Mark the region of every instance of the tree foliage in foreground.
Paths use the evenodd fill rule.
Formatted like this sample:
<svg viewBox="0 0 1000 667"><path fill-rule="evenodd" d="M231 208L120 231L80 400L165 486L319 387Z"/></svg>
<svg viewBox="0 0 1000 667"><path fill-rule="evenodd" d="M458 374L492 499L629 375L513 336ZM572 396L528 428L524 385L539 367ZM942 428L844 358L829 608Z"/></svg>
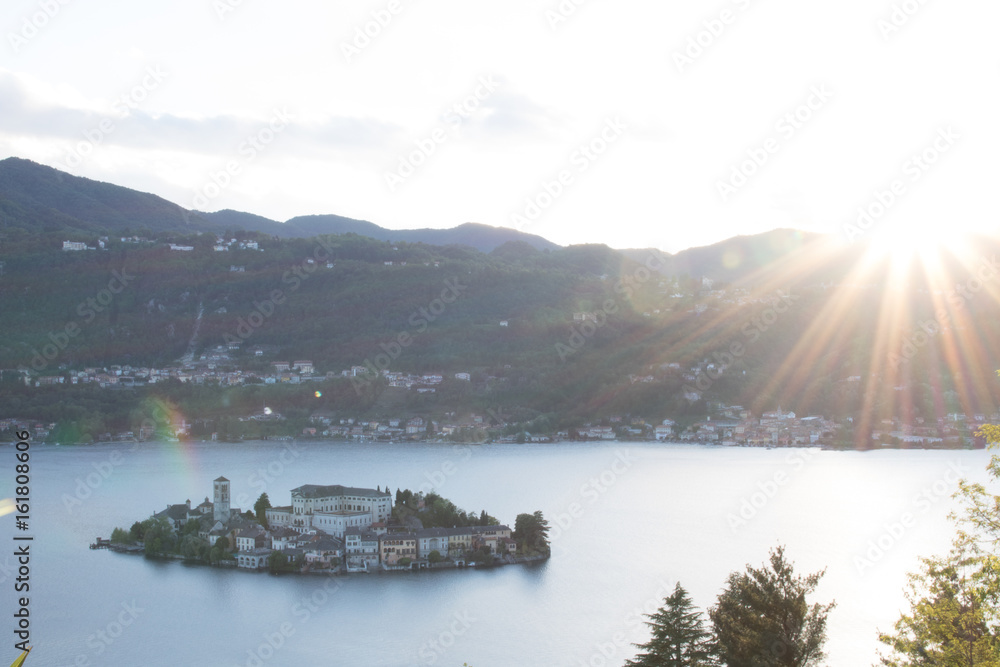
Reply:
<svg viewBox="0 0 1000 667"><path fill-rule="evenodd" d="M967 544L957 544L945 558L923 558L921 573L910 574L906 597L911 607L910 613L902 615L895 625L895 634L880 633L879 640L895 651L893 656L880 655L882 665L893 667L939 666L944 667L1000 667L1000 637L997 632L998 619L998 569L995 559L984 559L974 553Z"/></svg>
<svg viewBox="0 0 1000 667"><path fill-rule="evenodd" d="M826 639L827 616L835 603L810 605L805 598L813 593L825 571L803 576L795 576L791 562L785 559L784 548L780 546L771 551L769 562L759 569L748 565L746 572L731 574L716 604L709 611L720 661L729 667L808 667L819 664L825 655L822 649Z"/></svg>
<svg viewBox="0 0 1000 667"><path fill-rule="evenodd" d="M647 616L652 635L650 642L637 646L644 651L626 664L631 667L810 667L819 664L824 657L827 617L834 604L809 604L806 598L813 593L824 571L805 576L795 576L791 562L785 559L784 547L780 546L771 551L769 563L758 569L748 565L745 572L732 572L715 605L707 611L711 624L708 628L680 583L656 613Z"/></svg>
<svg viewBox="0 0 1000 667"><path fill-rule="evenodd" d="M626 664L630 667L707 667L714 665L711 641L711 633L706 630L702 613L693 604L686 590L678 583L671 595L664 599L664 603L658 611L646 617L650 619L646 624L651 628L652 636L649 642L636 646L644 651Z"/></svg>
<svg viewBox="0 0 1000 667"><path fill-rule="evenodd" d="M893 651L890 655L880 655L881 664L890 667L1000 667L1000 557L1000 495L990 494L984 485L961 480L956 496L965 504L962 514L952 516L959 524L951 552L945 558L923 558L921 572L910 575L906 596L911 610L901 615L894 627L895 633L880 633L879 640ZM994 450L1000 444L1000 425L986 425L978 432ZM1000 479L1000 456L994 454L986 467L992 480Z"/></svg>

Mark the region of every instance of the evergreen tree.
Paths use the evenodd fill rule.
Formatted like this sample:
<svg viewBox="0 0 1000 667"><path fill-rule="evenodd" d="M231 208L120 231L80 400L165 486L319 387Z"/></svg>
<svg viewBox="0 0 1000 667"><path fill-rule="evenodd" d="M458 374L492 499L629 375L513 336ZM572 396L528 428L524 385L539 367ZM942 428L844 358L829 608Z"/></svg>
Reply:
<svg viewBox="0 0 1000 667"><path fill-rule="evenodd" d="M745 573L732 572L716 604L709 611L720 660L729 667L810 667L818 664L825 657L822 648L826 638L827 617L834 604L809 606L805 598L814 591L825 570L803 577L794 575L792 564L785 559L783 546L770 551L770 564L758 569L748 565Z"/></svg>
<svg viewBox="0 0 1000 667"><path fill-rule="evenodd" d="M522 513L515 518L515 527L511 537L517 542L519 552L529 555L548 553L549 549L548 533L549 527L548 521L544 518L541 511L536 511L532 514Z"/></svg>
<svg viewBox="0 0 1000 667"><path fill-rule="evenodd" d="M263 492L255 503L254 506L254 516L260 524L268 529L268 525L266 515L266 509L271 508L272 506L269 500L267 493Z"/></svg>
<svg viewBox="0 0 1000 667"><path fill-rule="evenodd" d="M130 537L132 541L139 541L143 539L144 532L144 528L140 522L137 521L133 523L130 529Z"/></svg>
<svg viewBox="0 0 1000 667"><path fill-rule="evenodd" d="M711 634L705 629L702 612L695 608L686 590L678 582L673 593L665 599L663 604L657 612L646 617L651 620L646 623L652 630L652 636L649 642L636 646L644 651L633 660L628 661L627 665L634 667L707 667L715 664L710 640Z"/></svg>

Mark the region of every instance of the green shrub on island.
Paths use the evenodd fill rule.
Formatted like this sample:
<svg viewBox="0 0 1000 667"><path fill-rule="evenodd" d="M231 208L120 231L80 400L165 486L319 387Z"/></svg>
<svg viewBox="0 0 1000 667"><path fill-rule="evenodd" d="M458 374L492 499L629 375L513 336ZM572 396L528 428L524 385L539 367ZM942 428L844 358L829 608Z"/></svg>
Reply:
<svg viewBox="0 0 1000 667"><path fill-rule="evenodd" d="M455 504L432 491L425 494L407 489L402 491L397 489L392 516L406 526L408 519L416 517L424 528L446 527L444 528L458 527L499 525L500 521L483 510L478 514L460 509Z"/></svg>
<svg viewBox="0 0 1000 667"><path fill-rule="evenodd" d="M135 541L132 537L130 533L121 528L116 528L112 531L111 538L111 544L124 545L134 544Z"/></svg>
<svg viewBox="0 0 1000 667"><path fill-rule="evenodd" d="M543 516L541 511L536 511L532 514L521 513L517 516L512 536L516 543L518 552L524 555L548 555L550 551L550 546L548 537L549 525L547 520Z"/></svg>

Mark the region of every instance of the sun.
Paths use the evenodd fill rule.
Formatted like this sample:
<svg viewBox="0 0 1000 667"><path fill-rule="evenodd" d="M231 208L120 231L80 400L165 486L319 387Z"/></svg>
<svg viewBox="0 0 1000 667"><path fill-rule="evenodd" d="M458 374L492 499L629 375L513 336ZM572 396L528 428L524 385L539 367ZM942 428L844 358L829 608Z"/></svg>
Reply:
<svg viewBox="0 0 1000 667"><path fill-rule="evenodd" d="M876 258L883 259L888 258L893 265L908 265L918 260L925 265L937 263L943 254L958 254L964 252L967 241L967 235L964 231L940 222L922 222L910 221L891 224L886 223L872 230L869 246L870 250Z"/></svg>

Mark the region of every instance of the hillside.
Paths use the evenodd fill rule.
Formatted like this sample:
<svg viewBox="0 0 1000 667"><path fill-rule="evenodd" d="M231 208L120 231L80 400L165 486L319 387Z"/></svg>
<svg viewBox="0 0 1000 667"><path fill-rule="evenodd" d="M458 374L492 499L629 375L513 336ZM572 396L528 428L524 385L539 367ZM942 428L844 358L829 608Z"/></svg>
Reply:
<svg viewBox="0 0 1000 667"><path fill-rule="evenodd" d="M1000 310L987 289L963 302L938 335L919 337L920 326L934 316L937 301L925 276L892 274L885 262L856 277L844 273L856 252L813 239L734 282L706 282L699 276L672 273L661 254L622 253L601 245L574 246L543 252L522 241L509 242L486 254L468 247L382 241L346 233L305 240L256 235L257 248L214 250L214 235L181 237L193 251L171 250L167 243L109 243L105 251L0 253L5 266L0 293L0 368L24 367L42 375L113 364L158 367L174 365L187 353L196 357L230 341L241 343L232 363L245 370L269 368L271 361L309 359L321 374L363 365L406 373L439 373L449 378L434 394L390 393L384 381L366 383L359 394L345 382L323 388L323 399L304 403L299 389L285 410L381 411L388 406L417 414L462 410L514 415L550 426L622 414L685 419L703 416L713 403L739 404L758 412L780 406L801 414L933 417L945 411L992 412L1000 401L992 371L1000 364ZM6 411L49 415L53 399L69 406L111 400L78 389L37 389L3 398ZM133 400L163 392L192 402L188 414L243 402L219 389L151 387ZM128 410L129 393L111 392L117 398L99 411ZM451 380L455 373L470 373L469 382ZM914 354L899 360L908 343ZM971 275L953 267L955 277Z"/></svg>
<svg viewBox="0 0 1000 667"><path fill-rule="evenodd" d="M137 234L144 236L169 234L214 233L239 230L251 231L287 238L307 238L323 234L356 234L380 240L440 245L465 244L486 253L508 241L522 240L539 249L554 249L558 246L538 236L507 229L472 223L463 224L451 229L389 230L369 222L333 215L300 216L282 223L251 213L228 210L209 213L187 210L160 197L111 184L75 176L28 160L10 158L0 161L0 233L24 243L30 233L40 244L57 240L87 241L99 235L119 236Z"/></svg>
<svg viewBox="0 0 1000 667"><path fill-rule="evenodd" d="M743 279L759 271L773 268L774 263L815 244L820 244L828 240L821 235L788 229L777 229L765 233L731 238L708 246L687 249L672 255L660 253L666 273L677 275L705 276L728 282ZM622 252L634 258L650 253L650 249L629 249Z"/></svg>

